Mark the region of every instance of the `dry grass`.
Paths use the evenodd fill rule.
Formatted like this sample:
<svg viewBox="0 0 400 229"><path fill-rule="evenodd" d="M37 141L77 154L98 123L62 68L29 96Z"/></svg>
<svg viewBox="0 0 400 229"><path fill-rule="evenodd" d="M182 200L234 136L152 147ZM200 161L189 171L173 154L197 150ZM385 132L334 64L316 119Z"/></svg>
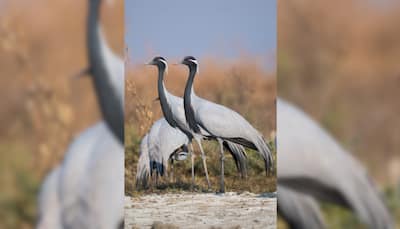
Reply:
<svg viewBox="0 0 400 229"><path fill-rule="evenodd" d="M165 224L161 222L157 221L156 223L155 221L151 228L152 229L179 229L179 227L175 225L171 224ZM239 226L234 226L232 227L228 227L224 229L239 229L243 228ZM222 227L218 227L212 226L208 229L223 229Z"/></svg>
<svg viewBox="0 0 400 229"><path fill-rule="evenodd" d="M239 112L269 139L273 139L275 135L275 78L273 74L265 71L258 65L256 60L239 60L233 63L226 63L218 66L213 59L200 60L201 64L200 76L196 79L195 89L197 94L212 101L225 105ZM126 156L125 166L126 178L126 194L131 195L135 194L134 188L134 180L139 152L139 144L142 137L149 129L153 122L161 117L161 112L159 102L154 100L158 97L156 88L157 76L156 69L151 67L139 67L129 68L127 77L126 104L125 109L127 122L125 124L126 138L125 142ZM255 192L275 191L275 177L266 178L260 157L254 152L249 152L249 180L240 180L231 157L227 155L226 176L226 186L228 191L239 191L249 190ZM190 188L190 167L189 160L175 164L175 174L180 174L176 183L170 183L166 181L155 192L186 190ZM176 95L182 96L187 74L184 67L171 67L166 78L166 87ZM207 154L210 177L214 190L218 189L219 179L218 146L212 143L205 143L205 150ZM197 187L200 192L206 185L200 157L197 156L195 166Z"/></svg>

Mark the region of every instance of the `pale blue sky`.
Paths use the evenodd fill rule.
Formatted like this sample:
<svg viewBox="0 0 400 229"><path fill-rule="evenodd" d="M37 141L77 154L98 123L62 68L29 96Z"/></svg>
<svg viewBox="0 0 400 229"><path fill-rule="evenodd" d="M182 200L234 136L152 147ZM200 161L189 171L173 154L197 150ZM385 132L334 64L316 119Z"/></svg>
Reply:
<svg viewBox="0 0 400 229"><path fill-rule="evenodd" d="M238 0L125 0L126 43L129 49L130 61L135 64L142 63L149 60L154 55L161 55L169 59L179 59L188 54L200 58L207 56L235 59L242 53L263 57L273 62L276 49L276 0L252 0L246 1ZM266 63L268 67L273 63Z"/></svg>

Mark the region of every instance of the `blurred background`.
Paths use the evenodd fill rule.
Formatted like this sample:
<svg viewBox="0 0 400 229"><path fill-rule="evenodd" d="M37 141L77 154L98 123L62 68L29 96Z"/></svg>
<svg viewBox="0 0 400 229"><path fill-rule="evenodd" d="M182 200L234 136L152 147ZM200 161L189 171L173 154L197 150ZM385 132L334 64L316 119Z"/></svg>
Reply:
<svg viewBox="0 0 400 229"><path fill-rule="evenodd" d="M182 97L189 70L182 66L173 66L172 63L176 63L191 54L199 60L199 74L194 85L198 96L226 106L237 111L243 116L270 141L275 137L275 103L276 89L275 66L276 40L276 1L249 0L244 6L241 0L227 1L193 1L189 2L181 0L165 1L158 0L149 2L145 1L126 1L126 39L129 60L126 70L125 133L125 195L137 194L134 189L135 176L141 138L147 133L152 124L162 116L159 102L154 100L158 97L157 86L157 68L142 65L157 55L165 57L170 64L168 74L165 78L166 87L171 93ZM262 160L255 152L249 152L249 180L239 179L232 157L226 154L226 191L242 191L263 192L276 190L276 177L266 178ZM211 182L216 191L220 172L219 163L218 144L204 142ZM179 174L177 182L156 191L170 191L181 190L189 187L191 174L189 160L175 163L175 174ZM195 169L196 173L196 184L206 188L206 182L200 157L196 157Z"/></svg>
<svg viewBox="0 0 400 229"><path fill-rule="evenodd" d="M380 1L376 0L362 1L357 0L319 1L303 0L299 1L287 0L278 2L278 86L279 96L293 102L314 118L327 130L366 167L380 189L384 192L387 203L397 221L397 227L400 227L400 115L400 64L400 3L396 1ZM328 222L332 228L358 228L357 220L350 214L330 206L325 206Z"/></svg>
<svg viewBox="0 0 400 229"><path fill-rule="evenodd" d="M131 195L140 138L161 115L155 89L156 71L138 65L161 53L172 63L189 54L199 58L201 66L196 85L198 95L237 110L261 131L267 139L273 139L275 127L275 53L277 49L279 95L297 104L321 124L365 165L380 188L399 226L400 212L399 184L400 180L400 122L399 115L400 57L400 4L393 0L338 0L334 2L303 0L299 1L280 1L278 8L278 28L275 27L276 20L275 1L253 1L240 6L240 11L232 9L238 7L239 1L223 6L218 2L202 1L191 7L185 2L176 0L163 3L173 7L151 7L144 1L126 1L126 40L130 62L127 70L126 111L126 174L127 180L126 193ZM32 228L36 219L36 196L41 180L49 170L59 163L72 137L100 118L90 78L71 80L71 76L86 66L85 24L87 1L53 0L0 0L0 92L1 96L0 133L0 228ZM109 43L116 52L123 54L124 46L122 42L124 14L123 1L116 1L114 5L102 8L102 20ZM341 228L345 225L358 226L352 215L329 206L324 206L332 228ZM187 70L171 66L166 85L174 94L182 96ZM233 178L226 186L237 190L249 187L261 191L252 184L232 184ZM211 165L211 177L218 178L218 164ZM253 165L248 165L257 173L259 166L255 156ZM236 174L231 163L228 173L232 179ZM266 182L270 190L274 190L274 180ZM197 183L205 181L202 174L198 173ZM193 8L203 9L200 14L193 14ZM275 46L276 28L278 32L278 50ZM216 12L223 13L227 17L215 17ZM175 43L186 38L191 38L182 44ZM199 161L195 171L202 171ZM187 163L177 169L188 169ZM164 20L157 20L156 15L161 15ZM205 6L216 11L205 11ZM232 36L241 38L233 41ZM220 37L209 37L214 34Z"/></svg>
<svg viewBox="0 0 400 229"><path fill-rule="evenodd" d="M25 0L0 0L0 71L1 75L0 80L1 107L0 116L0 228L33 228L36 221L36 197L42 180L48 171L60 162L72 138L100 118L97 103L90 78L72 79L74 74L86 67L86 23L87 1L69 0L52 1L48 0L29 1ZM102 11L102 21L108 41L115 52L123 55L123 1L116 1L111 5L104 4Z"/></svg>

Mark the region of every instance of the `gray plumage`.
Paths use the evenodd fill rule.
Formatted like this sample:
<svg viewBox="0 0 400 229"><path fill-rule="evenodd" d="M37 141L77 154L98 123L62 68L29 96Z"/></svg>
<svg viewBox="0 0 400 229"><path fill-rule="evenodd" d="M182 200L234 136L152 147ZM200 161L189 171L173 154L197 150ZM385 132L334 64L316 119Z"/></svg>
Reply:
<svg viewBox="0 0 400 229"><path fill-rule="evenodd" d="M298 192L292 189L288 188L284 186L279 186L278 189L278 212L284 219L291 229L318 229L325 228L325 224L322 213L317 201L312 197L304 193Z"/></svg>
<svg viewBox="0 0 400 229"><path fill-rule="evenodd" d="M382 200L380 195L365 169L352 155L345 150L325 131L313 120L297 108L282 99L278 99L277 106L277 124L278 130L277 139L279 156L278 163L278 188L284 187L304 193L322 201L325 201L340 205L353 211L358 217L360 221L372 228L393 228L391 217Z"/></svg>
<svg viewBox="0 0 400 229"><path fill-rule="evenodd" d="M99 122L81 133L74 138L67 150L60 168L60 175L58 184L58 188L61 206L61 219L64 228L72 228L77 221L85 220L79 218L84 217L82 212L80 212L81 208L78 207L81 203L79 196L82 184L88 179L86 172L87 165L91 159L91 155L96 143L104 131L109 131L107 125L103 122Z"/></svg>
<svg viewBox="0 0 400 229"><path fill-rule="evenodd" d="M83 181L80 185L80 191L78 195L80 202L78 206L79 210L84 217L79 218L83 221L75 222L74 228L97 228L102 229L115 228L119 228L124 215L124 147L111 131L107 127L102 130L91 151L90 159L86 166Z"/></svg>
<svg viewBox="0 0 400 229"><path fill-rule="evenodd" d="M148 148L148 134L146 134L142 139L140 145L140 155L137 163L136 184L136 188L138 189L143 188L147 188L150 178L150 160Z"/></svg>
<svg viewBox="0 0 400 229"><path fill-rule="evenodd" d="M180 150L186 147L188 140L186 136L180 131L174 128L170 127L164 118L162 118L155 122L146 135L142 138L140 146L140 156L137 164L136 185L137 188L147 188L149 180L154 170L156 171L157 175L163 176L168 170L168 162L172 156Z"/></svg>
<svg viewBox="0 0 400 229"><path fill-rule="evenodd" d="M117 228L123 216L123 193L124 175L123 171L124 165L124 152L123 147L108 127L104 121L99 123L86 130L76 137L69 147L62 164L59 181L58 188L61 206L61 219L63 228Z"/></svg>
<svg viewBox="0 0 400 229"><path fill-rule="evenodd" d="M91 172L87 175L87 167L90 160L91 160L98 155L92 151L96 149L96 142L100 141L104 132L109 132L107 125L103 122L99 122L81 133L74 138L65 154L62 164L50 173L42 185L41 190L48 190L46 191L41 191L39 196L40 212L45 212L40 215L50 215L55 217L51 220L54 222L56 216L59 216L59 221L63 228L76 228L78 222L86 220L86 216L84 213L82 206L83 202L82 197L82 186L90 178ZM43 222L43 218L39 216L38 228L54 228L52 227L45 227L42 225L48 225L48 221ZM53 208L46 207L47 209L44 208L42 202L46 201L51 204L56 197L57 199Z"/></svg>
<svg viewBox="0 0 400 229"><path fill-rule="evenodd" d="M58 192L58 183L59 179L60 167L56 167L47 175L40 189L38 200L38 221L36 227L38 229L61 229L62 225L60 216L60 204Z"/></svg>

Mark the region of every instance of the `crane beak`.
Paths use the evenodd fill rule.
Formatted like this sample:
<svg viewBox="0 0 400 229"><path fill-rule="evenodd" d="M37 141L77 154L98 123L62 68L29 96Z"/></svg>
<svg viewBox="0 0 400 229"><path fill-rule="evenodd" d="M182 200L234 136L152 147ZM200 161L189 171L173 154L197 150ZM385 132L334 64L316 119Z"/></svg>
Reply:
<svg viewBox="0 0 400 229"><path fill-rule="evenodd" d="M156 64L152 61L145 63L145 65L148 65L146 66L150 65L154 65Z"/></svg>

